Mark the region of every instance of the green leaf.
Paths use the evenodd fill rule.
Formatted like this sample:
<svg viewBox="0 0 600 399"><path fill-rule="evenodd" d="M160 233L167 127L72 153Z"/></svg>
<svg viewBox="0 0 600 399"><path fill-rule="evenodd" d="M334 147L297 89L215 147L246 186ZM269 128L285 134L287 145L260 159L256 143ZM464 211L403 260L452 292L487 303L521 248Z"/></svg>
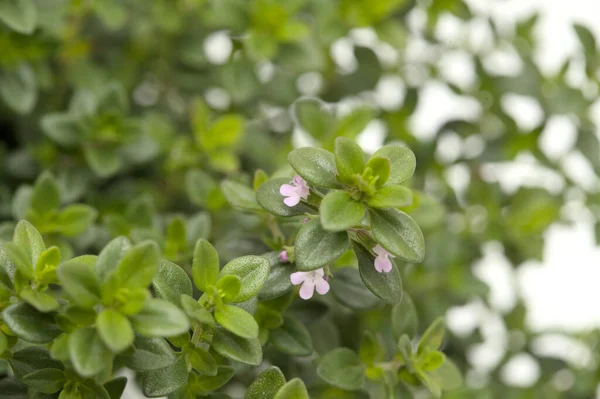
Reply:
<svg viewBox="0 0 600 399"><path fill-rule="evenodd" d="M357 269L345 267L335 271L334 275L330 282L332 293L338 301L352 309L359 310L364 310L371 309L381 303L379 299L366 287L361 278Z"/></svg>
<svg viewBox="0 0 600 399"><path fill-rule="evenodd" d="M212 347L216 352L225 357L246 364L258 366L262 361L262 350L260 342L257 338L251 339L242 338L222 328L216 328L215 331L212 343Z"/></svg>
<svg viewBox="0 0 600 399"><path fill-rule="evenodd" d="M27 221L21 220L15 228L13 239L13 243L25 251L32 265L36 264L40 256L46 249L43 239L37 229Z"/></svg>
<svg viewBox="0 0 600 399"><path fill-rule="evenodd" d="M27 287L19 292L19 296L28 303L34 307L41 312L45 313L54 311L59 308L59 304L57 300L53 297L44 292L39 292Z"/></svg>
<svg viewBox="0 0 600 399"><path fill-rule="evenodd" d="M68 237L73 237L78 235L84 233L97 217L98 213L95 209L90 206L82 204L75 204L65 207L59 214L57 220L58 228L61 233L62 234Z"/></svg>
<svg viewBox="0 0 600 399"><path fill-rule="evenodd" d="M117 353L122 351L129 347L134 342L134 333L130 322L123 314L118 311L111 309L104 309L98 316L96 321L98 333L108 348Z"/></svg>
<svg viewBox="0 0 600 399"><path fill-rule="evenodd" d="M251 255L241 257L233 260L226 264L220 272L220 276L233 275L240 277L241 281L242 287L238 296L235 302L244 302L255 296L259 293L268 277L270 268L269 261L262 257Z"/></svg>
<svg viewBox="0 0 600 399"><path fill-rule="evenodd" d="M435 369L439 368L444 361L445 357L443 353L438 351L425 352L421 357L419 357L417 366L419 370L424 372L429 371L435 370Z"/></svg>
<svg viewBox="0 0 600 399"><path fill-rule="evenodd" d="M337 124L335 132L335 136L344 136L350 138L354 138L360 134L374 118L375 114L373 109L366 107L361 107L355 109L351 112L340 119Z"/></svg>
<svg viewBox="0 0 600 399"><path fill-rule="evenodd" d="M328 383L343 389L350 390L357 390L362 386L365 376L365 367L362 363L359 356L353 351L347 348L337 348L327 354L321 359L317 368L317 374Z"/></svg>
<svg viewBox="0 0 600 399"><path fill-rule="evenodd" d="M279 263L279 254L276 252L272 252L267 254L263 255L270 263L270 270L268 278L258 296L258 298L262 301L274 299L284 295L292 290L293 286L290 280L290 275L295 271L293 266L289 263L283 264Z"/></svg>
<svg viewBox="0 0 600 399"><path fill-rule="evenodd" d="M190 279L186 272L181 267L176 264L166 260L161 260L158 270L152 281L152 286L157 296L174 304L180 307L180 299L182 294L191 296L193 292L192 284Z"/></svg>
<svg viewBox="0 0 600 399"><path fill-rule="evenodd" d="M127 382L127 377L117 377L107 382L103 385L110 397L110 399L120 399L125 389Z"/></svg>
<svg viewBox="0 0 600 399"><path fill-rule="evenodd" d="M284 316L284 322L280 327L270 332L270 342L281 352L293 356L309 356L313 351L313 345L311 335L304 325L296 319L289 316Z"/></svg>
<svg viewBox="0 0 600 399"><path fill-rule="evenodd" d="M355 246L355 251L358 259L360 276L366 286L371 292L384 301L393 305L401 302L403 295L402 284L400 274L397 267L394 265L389 273L378 273L374 266L374 257L365 249L361 246Z"/></svg>
<svg viewBox="0 0 600 399"><path fill-rule="evenodd" d="M186 227L185 220L181 216L177 216L172 218L168 225L165 238L164 251L165 255L171 257L176 258L185 251L187 246Z"/></svg>
<svg viewBox="0 0 600 399"><path fill-rule="evenodd" d="M406 334L410 337L414 337L417 332L418 324L418 319L416 310L412 300L406 293L401 302L392 308L391 319L392 331L396 339L399 339L402 335Z"/></svg>
<svg viewBox="0 0 600 399"><path fill-rule="evenodd" d="M206 240L201 239L197 241L194 252L192 271L194 283L201 291L207 291L216 284L219 274L219 257L215 248Z"/></svg>
<svg viewBox="0 0 600 399"><path fill-rule="evenodd" d="M64 366L62 362L52 358L50 352L45 348L41 346L28 346L28 347L13 352L9 361L12 370L14 374L18 379L22 379L26 375L45 368L53 368L63 370Z"/></svg>
<svg viewBox="0 0 600 399"><path fill-rule="evenodd" d="M280 190L282 185L290 183L291 179L283 177L271 179L259 186L256 193L256 199L258 203L262 208L271 213L278 216L288 217L291 216L302 215L309 212L313 212L309 207L302 203L292 207L287 206L284 202L285 197L281 195Z"/></svg>
<svg viewBox="0 0 600 399"><path fill-rule="evenodd" d="M218 369L217 364L214 358L208 351L201 347L195 347L190 349L187 353L189 362L195 370L202 374L213 376L217 375Z"/></svg>
<svg viewBox="0 0 600 399"><path fill-rule="evenodd" d="M597 52L597 43L594 34L585 26L581 24L575 23L573 27L584 50L587 59L596 56Z"/></svg>
<svg viewBox="0 0 600 399"><path fill-rule="evenodd" d="M411 190L403 186L393 185L387 185L378 189L375 194L369 197L366 202L367 205L374 208L396 208L413 205L413 194Z"/></svg>
<svg viewBox="0 0 600 399"><path fill-rule="evenodd" d="M216 287L219 293L221 294L223 302L226 303L234 302L239 295L241 288L241 281L240 277L232 275L227 275L229 276L224 276L217 281Z"/></svg>
<svg viewBox="0 0 600 399"><path fill-rule="evenodd" d="M336 167L341 179L348 182L350 181L352 176L356 174L362 174L365 164L365 156L362 149L354 140L344 137L337 137L335 141L335 153Z"/></svg>
<svg viewBox="0 0 600 399"><path fill-rule="evenodd" d="M188 316L194 320L198 321L198 322L210 325L214 325L215 321L211 313L206 309L197 301L191 297L186 295L181 295L181 299L180 297L182 307Z"/></svg>
<svg viewBox="0 0 600 399"><path fill-rule="evenodd" d="M241 337L251 339L258 337L258 326L252 315L238 307L230 305L224 305L217 308L214 314L216 321L227 330Z"/></svg>
<svg viewBox="0 0 600 399"><path fill-rule="evenodd" d="M106 347L95 328L89 327L81 328L70 334L69 343L69 347L70 359L78 374L85 377L90 377L109 369L112 363L113 355L108 347Z"/></svg>
<svg viewBox="0 0 600 399"><path fill-rule="evenodd" d="M256 191L260 185L261 185L266 182L269 178L268 174L263 170L258 168L255 172L253 180L253 190Z"/></svg>
<svg viewBox="0 0 600 399"><path fill-rule="evenodd" d="M38 370L23 377L23 382L30 387L34 388L34 389L46 394L51 394L59 391L63 386L66 380L64 373L61 369L51 368L46 368L44 369Z"/></svg>
<svg viewBox="0 0 600 399"><path fill-rule="evenodd" d="M196 133L200 145L208 150L212 150L225 147L231 147L237 143L244 130L244 120L240 115L231 114L227 115L224 115L217 119L206 132L198 131Z"/></svg>
<svg viewBox="0 0 600 399"><path fill-rule="evenodd" d="M133 345L133 352L126 351L126 356L122 357L125 366L133 370L142 371L158 369L166 367L174 363L176 358L174 353L169 344L162 338L155 337L151 338L136 336Z"/></svg>
<svg viewBox="0 0 600 399"><path fill-rule="evenodd" d="M308 181L308 182L317 186L329 188L337 188L339 185L337 181L337 169L334 154L322 149L309 147L305 147L294 150L288 154L288 161L298 174Z"/></svg>
<svg viewBox="0 0 600 399"><path fill-rule="evenodd" d="M315 99L300 99L294 102L293 107L296 119L302 129L318 140L323 140L328 137L335 127L335 118L330 112L326 110L322 102Z"/></svg>
<svg viewBox="0 0 600 399"><path fill-rule="evenodd" d="M84 156L89 166L96 175L102 178L107 178L117 173L122 166L123 162L117 150L109 147L103 147L97 146L92 143L89 143L83 146L83 150Z"/></svg>
<svg viewBox="0 0 600 399"><path fill-rule="evenodd" d="M55 246L53 246L41 253L35 266L35 274L37 279L42 280L46 278L48 273L55 274L55 270L60 263L61 259L61 254L59 248Z"/></svg>
<svg viewBox="0 0 600 399"><path fill-rule="evenodd" d="M185 357L184 355L178 357L176 361L171 365L164 368L148 371L141 374L141 386L144 396L152 398L165 396L175 391L185 384L188 379L188 372Z"/></svg>
<svg viewBox="0 0 600 399"><path fill-rule="evenodd" d="M425 255L425 242L423 234L419 227L411 217L405 213L396 209L388 209L384 210L369 210L371 227L374 239L392 254L408 261L415 262L422 262Z"/></svg>
<svg viewBox="0 0 600 399"><path fill-rule="evenodd" d="M142 310L138 313L132 316L131 321L136 332L146 336L175 336L183 333L190 328L188 319L184 312L172 303L159 299L149 299Z"/></svg>
<svg viewBox="0 0 600 399"><path fill-rule="evenodd" d="M215 391L224 385L235 375L235 371L232 367L226 366L218 366L217 372L215 376L205 375L195 376L191 378L189 384L192 390L201 394L204 394Z"/></svg>
<svg viewBox="0 0 600 399"><path fill-rule="evenodd" d="M445 332L444 320L440 317L433 322L427 329L423 334L419 342L418 347L417 353L421 354L439 349L441 346L444 338Z"/></svg>
<svg viewBox="0 0 600 399"><path fill-rule="evenodd" d="M274 399L277 393L286 383L285 377L279 367L271 366L259 374L252 384L248 388L244 397L244 399Z"/></svg>
<svg viewBox="0 0 600 399"><path fill-rule="evenodd" d="M463 384L463 380L462 375L460 371L456 365L448 358L444 357L444 360L441 365L437 368L433 370L425 372L427 375L440 386L443 390L447 391L457 389Z"/></svg>
<svg viewBox="0 0 600 399"><path fill-rule="evenodd" d="M108 243L100 253L99 253L95 268L99 279L101 283L106 282L109 277L115 270L127 251L132 246L126 237L117 237Z"/></svg>
<svg viewBox="0 0 600 399"><path fill-rule="evenodd" d="M49 172L45 171L37 178L32 190L31 201L31 207L38 215L44 215L59 208L60 204L60 195L59 188L53 175Z"/></svg>
<svg viewBox="0 0 600 399"><path fill-rule="evenodd" d="M364 205L361 202L354 200L349 192L335 190L328 193L323 199L320 206L321 218L321 223L324 229L330 231L341 231L346 230L360 224L364 217L365 211Z"/></svg>
<svg viewBox="0 0 600 399"><path fill-rule="evenodd" d="M391 165L389 159L382 157L378 157L372 156L365 166L365 173L370 173L373 178L376 178L374 186L381 187L386 183L389 178Z"/></svg>
<svg viewBox="0 0 600 399"><path fill-rule="evenodd" d="M250 188L240 183L230 180L226 180L221 183L221 189L226 199L233 208L245 211L262 211L263 209L257 204L255 192Z"/></svg>
<svg viewBox="0 0 600 399"><path fill-rule="evenodd" d="M10 28L22 34L32 34L37 25L38 15L35 3L31 0L5 0L0 3L0 20Z"/></svg>
<svg viewBox="0 0 600 399"><path fill-rule="evenodd" d="M306 387L302 380L298 378L294 378L285 384L278 392L273 399L310 399Z"/></svg>
<svg viewBox="0 0 600 399"><path fill-rule="evenodd" d="M126 252L116 268L116 275L121 287L134 288L143 288L148 287L157 271L161 257L161 252L157 244L153 241L145 241L134 246Z"/></svg>
<svg viewBox="0 0 600 399"><path fill-rule="evenodd" d="M296 266L301 271L308 271L320 268L329 263L333 262L349 249L349 240L348 233L344 231L338 232L332 232L324 230L319 220L312 220L301 227L296 238L294 250Z"/></svg>
<svg viewBox="0 0 600 399"><path fill-rule="evenodd" d="M366 364L371 365L377 361L381 361L384 355L383 349L371 332L365 331L359 347L359 355L362 362Z"/></svg>
<svg viewBox="0 0 600 399"><path fill-rule="evenodd" d="M64 263L57 269L57 274L62 286L65 291L76 304L84 308L93 308L100 300L100 289L97 275L91 266L85 263L72 260Z"/></svg>
<svg viewBox="0 0 600 399"><path fill-rule="evenodd" d="M33 343L48 343L62 333L60 329L54 321L53 315L46 313L42 313L26 303L17 303L10 306L3 311L2 316L4 323L8 326L11 331L24 340Z"/></svg>
<svg viewBox="0 0 600 399"><path fill-rule="evenodd" d="M31 279L34 277L34 273L32 263L30 257L24 248L17 245L13 242L9 242L7 243L3 243L3 249L6 254L10 260L16 267L19 272L26 278Z"/></svg>
<svg viewBox="0 0 600 399"><path fill-rule="evenodd" d="M40 124L43 132L51 139L60 145L67 147L74 147L79 143L82 137L82 130L78 119L70 114L67 113L63 114L48 114L41 117Z"/></svg>
<svg viewBox="0 0 600 399"><path fill-rule="evenodd" d="M387 184L402 184L411 178L416 168L416 159L414 153L408 148L399 144L391 144L393 145L388 145L381 148L374 153L372 157L382 157L387 158L390 163L390 174L387 180Z"/></svg>

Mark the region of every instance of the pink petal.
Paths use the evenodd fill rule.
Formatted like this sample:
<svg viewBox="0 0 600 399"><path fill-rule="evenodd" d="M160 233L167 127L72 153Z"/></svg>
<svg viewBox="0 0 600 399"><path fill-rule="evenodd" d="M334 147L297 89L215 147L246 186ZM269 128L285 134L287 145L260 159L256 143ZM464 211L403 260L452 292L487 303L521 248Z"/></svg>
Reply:
<svg viewBox="0 0 600 399"><path fill-rule="evenodd" d="M293 285L297 285L301 284L305 281L307 277L307 273L305 272L295 272L290 275L290 279Z"/></svg>
<svg viewBox="0 0 600 399"><path fill-rule="evenodd" d="M302 198L305 199L307 199L310 193L310 191L308 187L304 186L299 186L297 190L298 195Z"/></svg>
<svg viewBox="0 0 600 399"><path fill-rule="evenodd" d="M284 250L279 253L279 258L280 262L285 263L289 261L289 257L287 251Z"/></svg>
<svg viewBox="0 0 600 399"><path fill-rule="evenodd" d="M374 266L379 273L383 273L382 272L386 273L390 272L392 268L392 264L390 259L384 256L378 256L375 260Z"/></svg>
<svg viewBox="0 0 600 399"><path fill-rule="evenodd" d="M311 298L312 297L314 293L315 285L312 281L308 280L303 283L303 284L300 290L300 296L301 298L306 300Z"/></svg>
<svg viewBox="0 0 600 399"><path fill-rule="evenodd" d="M284 203L289 207L293 207L297 205L300 201L300 197L298 196L290 196L284 199Z"/></svg>
<svg viewBox="0 0 600 399"><path fill-rule="evenodd" d="M380 255L385 255L389 253L379 244L378 244L372 249L375 254Z"/></svg>
<svg viewBox="0 0 600 399"><path fill-rule="evenodd" d="M324 269L322 268L318 268L320 269L317 269L311 272L318 276L323 277L324 275Z"/></svg>
<svg viewBox="0 0 600 399"><path fill-rule="evenodd" d="M280 188L280 194L287 197L299 195L297 193L297 188L291 185L287 184L283 184Z"/></svg>
<svg viewBox="0 0 600 399"><path fill-rule="evenodd" d="M325 279L321 278L316 280L316 288L317 292L321 295L325 295L329 290L330 288L329 284Z"/></svg>
<svg viewBox="0 0 600 399"><path fill-rule="evenodd" d="M295 175L293 179L293 183L297 186L299 187L302 186L307 186L306 182L301 176L297 175Z"/></svg>

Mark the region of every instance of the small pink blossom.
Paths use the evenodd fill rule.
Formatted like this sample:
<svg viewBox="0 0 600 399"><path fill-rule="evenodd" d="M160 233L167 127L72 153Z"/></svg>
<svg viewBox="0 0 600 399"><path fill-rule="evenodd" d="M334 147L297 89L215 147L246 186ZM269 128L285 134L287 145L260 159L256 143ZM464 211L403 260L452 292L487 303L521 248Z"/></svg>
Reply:
<svg viewBox="0 0 600 399"><path fill-rule="evenodd" d="M280 188L280 194L286 197L283 202L289 207L297 206L301 199L307 200L309 193L309 188L306 182L303 178L296 174L290 184L283 184Z"/></svg>
<svg viewBox="0 0 600 399"><path fill-rule="evenodd" d="M392 269L392 263L390 258L396 258L387 251L378 243L373 249L373 251L377 256L375 260L374 265L376 269L379 273L389 273Z"/></svg>
<svg viewBox="0 0 600 399"><path fill-rule="evenodd" d="M287 251L285 250L284 250L279 253L279 258L280 262L285 263L287 263L289 260L289 256Z"/></svg>
<svg viewBox="0 0 600 399"><path fill-rule="evenodd" d="M300 291L300 297L305 300L309 299L313 296L315 288L320 295L325 295L329 291L330 287L328 282L324 277L324 270L322 268L308 272L296 272L291 274L290 279L293 285L298 285L302 284Z"/></svg>

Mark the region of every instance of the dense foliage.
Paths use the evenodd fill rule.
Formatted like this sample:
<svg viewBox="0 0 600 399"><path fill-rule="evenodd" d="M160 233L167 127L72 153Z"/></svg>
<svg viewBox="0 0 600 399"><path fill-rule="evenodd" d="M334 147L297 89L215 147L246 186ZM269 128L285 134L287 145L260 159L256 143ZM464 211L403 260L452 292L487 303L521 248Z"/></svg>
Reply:
<svg viewBox="0 0 600 399"><path fill-rule="evenodd" d="M535 16L507 30L474 12L460 0L93 0L0 0L0 398L120 398L127 381L117 373L129 367L146 397L271 399L312 398L590 398L598 383L597 354L589 367L575 367L566 360L536 353L532 345L538 334L528 330L522 300L501 314L488 303L488 287L474 276L471 265L482 257L484 245L494 241L514 266L542 257L544 232L554 223L569 221L562 208L568 198L592 205L597 196L593 189L583 190L558 157L549 156L538 145L551 118L567 114L579 133L572 149L600 173L600 147L589 112L598 91L599 61L596 39L583 25L574 27L586 54L568 60L555 76L542 75L533 60ZM446 331L443 318L449 308L478 299L509 333L496 362L483 371L468 358L469 351L485 339L484 327L458 336ZM432 78L452 93L477 103L477 115L443 122L429 139L413 134L411 124ZM556 187L532 183L507 191L485 170L489 164L507 162L525 156L560 180ZM541 367L540 377L529 386L507 386L499 370L517 353L530 353ZM523 126L502 104L507 94L536 99L543 117L532 127ZM443 57L458 53L466 57L475 77L468 82L445 73ZM489 56L502 49L519 60L519 72L501 72L490 66ZM385 126L384 146L367 154L358 144L369 141L363 133L374 126ZM456 40L443 40L437 29L447 20L460 20L465 33ZM382 101L383 83L401 80L402 86L391 86L399 101ZM567 75L581 66L584 85L572 85ZM487 34L484 44L472 39L475 24ZM462 143L451 157L443 152L450 141ZM455 172L467 177L463 188L450 181ZM592 333L578 338L592 349L597 338ZM422 56L414 58L409 50L416 43L423 47ZM578 382L570 385L556 382L566 373ZM341 63L341 49L350 47L349 62Z"/></svg>

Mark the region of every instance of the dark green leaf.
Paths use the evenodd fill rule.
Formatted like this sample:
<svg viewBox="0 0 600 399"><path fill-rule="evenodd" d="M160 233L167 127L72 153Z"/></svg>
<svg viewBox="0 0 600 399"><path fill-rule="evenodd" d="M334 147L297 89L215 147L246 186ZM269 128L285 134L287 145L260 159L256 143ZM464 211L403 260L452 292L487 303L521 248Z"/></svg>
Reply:
<svg viewBox="0 0 600 399"><path fill-rule="evenodd" d="M360 310L370 309L381 303L379 299L366 287L361 278L357 269L349 268L342 268L335 271L333 278L330 281L331 289L334 296L339 302L353 309Z"/></svg>
<svg viewBox="0 0 600 399"><path fill-rule="evenodd" d="M365 367L362 363L358 355L353 351L347 348L337 348L327 354L321 359L317 368L317 374L324 380L330 384L348 390L357 390L362 386L365 376Z"/></svg>
<svg viewBox="0 0 600 399"><path fill-rule="evenodd" d="M390 304L396 304L401 302L403 294L402 285L400 274L397 267L394 265L389 273L378 273L374 266L374 257L365 249L361 246L355 246L355 251L358 259L360 276L366 286L371 292L384 301Z"/></svg>
<svg viewBox="0 0 600 399"><path fill-rule="evenodd" d="M286 354L294 356L309 356L313 351L313 346L311 337L309 332L303 324L294 318L288 316L284 316L284 322L280 327L270 332L270 342L280 351Z"/></svg>
<svg viewBox="0 0 600 399"><path fill-rule="evenodd" d="M339 232L330 232L323 229L319 220L312 220L302 226L296 238L294 250L295 250L295 259L298 270L305 271L314 270L334 261L341 256L344 252L348 250L350 241L347 232L343 231Z"/></svg>
<svg viewBox="0 0 600 399"><path fill-rule="evenodd" d="M26 341L34 343L48 343L61 334L60 328L55 324L53 315L46 313L41 313L29 305L21 302L11 305L3 311L2 316L4 322L15 334Z"/></svg>
<svg viewBox="0 0 600 399"><path fill-rule="evenodd" d="M329 188L335 188L339 186L337 179L337 172L334 154L322 149L307 147L294 150L288 154L288 161L298 174L308 181L308 182L317 186Z"/></svg>
<svg viewBox="0 0 600 399"><path fill-rule="evenodd" d="M371 227L374 239L384 247L388 251L394 255L406 260L413 262L422 262L425 255L425 242L422 231L413 219L403 212L396 209L369 210Z"/></svg>
<svg viewBox="0 0 600 399"><path fill-rule="evenodd" d="M402 335L406 334L410 337L414 337L417 331L418 325L418 319L415 307L410 296L405 294L401 302L393 307L391 317L392 331L396 339L399 339Z"/></svg>
<svg viewBox="0 0 600 399"><path fill-rule="evenodd" d="M240 337L221 328L216 328L212 343L212 347L216 352L225 357L243 363L253 365L259 365L262 361L262 349L258 339L248 339Z"/></svg>
<svg viewBox="0 0 600 399"><path fill-rule="evenodd" d="M141 385L142 391L146 397L152 398L165 396L177 390L187 382L188 376L188 372L185 357L181 354L173 364L164 368L144 372L141 376Z"/></svg>

